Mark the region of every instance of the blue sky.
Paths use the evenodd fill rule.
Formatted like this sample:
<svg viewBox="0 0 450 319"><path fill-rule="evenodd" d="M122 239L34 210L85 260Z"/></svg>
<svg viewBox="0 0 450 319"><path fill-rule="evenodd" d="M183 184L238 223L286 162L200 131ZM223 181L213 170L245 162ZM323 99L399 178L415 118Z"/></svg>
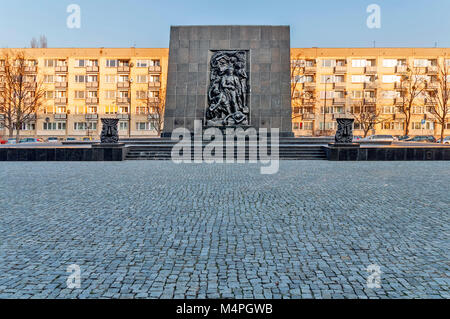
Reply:
<svg viewBox="0 0 450 319"><path fill-rule="evenodd" d="M31 38L43 34L47 35L49 47L168 47L170 25L260 24L291 25L291 47L372 47L374 42L377 47L433 47L437 41L437 47L450 47L450 0L444 0L306 0L279 0L275 1L259 0L157 0L129 0L125 1L109 0L1 0L0 10L0 47L29 47ZM68 29L65 21L69 15L66 11L67 5L74 3L81 7L81 29ZM366 11L367 5L374 3L381 7L381 29L369 29L366 25L366 20L369 15Z"/></svg>

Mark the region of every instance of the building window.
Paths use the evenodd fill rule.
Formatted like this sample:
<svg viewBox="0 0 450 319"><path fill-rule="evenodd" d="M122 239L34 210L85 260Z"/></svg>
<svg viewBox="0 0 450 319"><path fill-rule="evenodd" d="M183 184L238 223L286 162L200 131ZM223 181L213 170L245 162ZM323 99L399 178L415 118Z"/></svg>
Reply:
<svg viewBox="0 0 450 319"><path fill-rule="evenodd" d="M45 91L45 99L53 99L54 97L54 92L52 91Z"/></svg>
<svg viewBox="0 0 450 319"><path fill-rule="evenodd" d="M57 64L56 63L55 59L45 59L44 63L45 67L53 67Z"/></svg>
<svg viewBox="0 0 450 319"><path fill-rule="evenodd" d="M137 106L136 109L136 114L146 114L147 112L147 107L141 106Z"/></svg>
<svg viewBox="0 0 450 319"><path fill-rule="evenodd" d="M74 125L74 130L88 130L86 129L92 130L96 130L97 128L97 123L95 122L75 122Z"/></svg>
<svg viewBox="0 0 450 319"><path fill-rule="evenodd" d="M335 67L336 65L336 60L326 59L324 60L322 60L322 67Z"/></svg>
<svg viewBox="0 0 450 319"><path fill-rule="evenodd" d="M117 114L117 106L113 105L109 105L105 106L105 114Z"/></svg>
<svg viewBox="0 0 450 319"><path fill-rule="evenodd" d="M52 75L44 75L44 83L54 83L54 76Z"/></svg>
<svg viewBox="0 0 450 319"><path fill-rule="evenodd" d="M78 83L85 83L87 78L87 76L83 75L75 75L75 82Z"/></svg>
<svg viewBox="0 0 450 319"><path fill-rule="evenodd" d="M136 122L136 130L141 131L155 130L153 123L149 122Z"/></svg>
<svg viewBox="0 0 450 319"><path fill-rule="evenodd" d="M119 130L128 130L128 122L124 121L119 121Z"/></svg>
<svg viewBox="0 0 450 319"><path fill-rule="evenodd" d="M109 59L107 60L106 61L106 67L117 67L118 65L118 61L113 59Z"/></svg>
<svg viewBox="0 0 450 319"><path fill-rule="evenodd" d="M43 130L65 130L66 128L66 123L64 122L44 122L43 125Z"/></svg>
<svg viewBox="0 0 450 319"><path fill-rule="evenodd" d="M113 75L105 75L105 83L115 83L116 81L116 77Z"/></svg>
<svg viewBox="0 0 450 319"><path fill-rule="evenodd" d="M75 99L85 99L85 91L75 91Z"/></svg>
<svg viewBox="0 0 450 319"><path fill-rule="evenodd" d="M137 83L146 83L148 82L147 75L137 75Z"/></svg>
<svg viewBox="0 0 450 319"><path fill-rule="evenodd" d="M107 90L106 92L105 90L105 98L108 99L115 99L116 97L116 91L111 90Z"/></svg>
<svg viewBox="0 0 450 319"><path fill-rule="evenodd" d="M35 123L22 123L21 126L21 130L29 131L31 130L35 130Z"/></svg>
<svg viewBox="0 0 450 319"><path fill-rule="evenodd" d="M136 91L136 98L139 99L146 99L147 91Z"/></svg>
<svg viewBox="0 0 450 319"><path fill-rule="evenodd" d="M158 75L150 75L149 78L149 82L160 82L160 76Z"/></svg>

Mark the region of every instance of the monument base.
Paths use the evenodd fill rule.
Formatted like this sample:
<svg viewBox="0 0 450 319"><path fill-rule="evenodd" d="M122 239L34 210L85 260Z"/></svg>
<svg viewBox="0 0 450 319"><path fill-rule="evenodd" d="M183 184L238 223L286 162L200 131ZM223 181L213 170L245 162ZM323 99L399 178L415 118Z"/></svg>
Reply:
<svg viewBox="0 0 450 319"><path fill-rule="evenodd" d="M125 144L123 143L96 143L91 145L92 148L121 148L125 146Z"/></svg>
<svg viewBox="0 0 450 319"><path fill-rule="evenodd" d="M337 148L341 147L346 148L360 148L360 144L358 143L329 143L328 146L332 148Z"/></svg>

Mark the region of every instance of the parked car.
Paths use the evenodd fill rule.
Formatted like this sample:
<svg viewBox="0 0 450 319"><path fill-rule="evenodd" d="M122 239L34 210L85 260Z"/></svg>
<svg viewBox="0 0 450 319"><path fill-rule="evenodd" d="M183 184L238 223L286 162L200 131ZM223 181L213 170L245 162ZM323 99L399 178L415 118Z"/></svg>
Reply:
<svg viewBox="0 0 450 319"><path fill-rule="evenodd" d="M363 141L380 142L393 142L394 140L393 136L391 135L372 135L367 137L363 139L361 140Z"/></svg>
<svg viewBox="0 0 450 319"><path fill-rule="evenodd" d="M7 142L7 140L0 139L0 144L6 144Z"/></svg>
<svg viewBox="0 0 450 319"><path fill-rule="evenodd" d="M39 143L43 141L42 139L36 138L26 137L28 138L24 138L19 141L19 143Z"/></svg>
<svg viewBox="0 0 450 319"><path fill-rule="evenodd" d="M450 144L450 136L446 136L448 137L444 137L443 145L444 144ZM435 142L440 143L441 143L441 139L439 139Z"/></svg>
<svg viewBox="0 0 450 319"><path fill-rule="evenodd" d="M7 144L16 144L16 138L9 138L7 142Z"/></svg>
<svg viewBox="0 0 450 319"><path fill-rule="evenodd" d="M52 143L57 143L59 141L57 137L49 137L47 140L47 142Z"/></svg>
<svg viewBox="0 0 450 319"><path fill-rule="evenodd" d="M76 141L77 139L73 137L68 137L64 140L67 141Z"/></svg>
<svg viewBox="0 0 450 319"><path fill-rule="evenodd" d="M359 135L354 135L353 138L353 142L356 142L362 140L363 137Z"/></svg>
<svg viewBox="0 0 450 319"><path fill-rule="evenodd" d="M412 137L408 139L407 139L404 141L411 142L427 142L436 143L436 140L434 136L422 135L424 136L418 136Z"/></svg>
<svg viewBox="0 0 450 319"><path fill-rule="evenodd" d="M93 139L93 138L89 136L84 136L86 137L82 137L81 141L92 141Z"/></svg>
<svg viewBox="0 0 450 319"><path fill-rule="evenodd" d="M404 136L398 136L397 139L398 141L402 141L407 139L411 137L407 135L402 135Z"/></svg>

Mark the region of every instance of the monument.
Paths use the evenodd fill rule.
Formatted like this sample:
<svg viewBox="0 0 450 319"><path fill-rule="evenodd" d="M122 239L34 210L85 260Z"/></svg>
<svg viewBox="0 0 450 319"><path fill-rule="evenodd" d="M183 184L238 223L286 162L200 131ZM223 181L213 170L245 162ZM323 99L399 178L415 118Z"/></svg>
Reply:
<svg viewBox="0 0 450 319"><path fill-rule="evenodd" d="M290 80L290 26L172 26L170 34L169 59L163 137L170 137L173 130L182 127L194 132L194 120L202 120L203 128L214 127L224 128L231 127L252 127L257 130L261 128L279 128L281 138L292 136Z"/></svg>

